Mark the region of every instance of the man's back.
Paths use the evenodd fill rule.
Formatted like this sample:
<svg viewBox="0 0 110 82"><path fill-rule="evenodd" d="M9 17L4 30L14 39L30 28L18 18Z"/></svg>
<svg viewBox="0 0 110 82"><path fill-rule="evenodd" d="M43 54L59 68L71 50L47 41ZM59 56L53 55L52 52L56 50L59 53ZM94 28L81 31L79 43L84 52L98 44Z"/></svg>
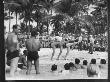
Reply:
<svg viewBox="0 0 110 82"><path fill-rule="evenodd" d="M8 34L8 36L6 40L6 45L8 50L13 51L18 49L18 42L17 35L13 34L15 33L12 33Z"/></svg>
<svg viewBox="0 0 110 82"><path fill-rule="evenodd" d="M92 76L97 75L98 76L100 70L98 65L94 64L91 64L87 66L87 72L88 76Z"/></svg>
<svg viewBox="0 0 110 82"><path fill-rule="evenodd" d="M39 50L41 46L40 41L39 40L34 38L31 38L26 41L26 46L27 50L32 51L39 51Z"/></svg>

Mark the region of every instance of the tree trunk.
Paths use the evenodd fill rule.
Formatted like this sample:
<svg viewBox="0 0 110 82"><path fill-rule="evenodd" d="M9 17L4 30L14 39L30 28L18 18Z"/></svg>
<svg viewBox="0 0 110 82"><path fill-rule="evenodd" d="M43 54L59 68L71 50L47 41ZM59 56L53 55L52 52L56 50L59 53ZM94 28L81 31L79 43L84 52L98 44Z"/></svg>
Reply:
<svg viewBox="0 0 110 82"><path fill-rule="evenodd" d="M49 21L47 19L47 35L49 32L48 33L49 30Z"/></svg>
<svg viewBox="0 0 110 82"><path fill-rule="evenodd" d="M17 24L17 11L16 13L16 26Z"/></svg>
<svg viewBox="0 0 110 82"><path fill-rule="evenodd" d="M28 33L30 33L30 20L29 22Z"/></svg>
<svg viewBox="0 0 110 82"><path fill-rule="evenodd" d="M10 28L11 22L10 13L10 9L9 12L9 31L10 33Z"/></svg>
<svg viewBox="0 0 110 82"><path fill-rule="evenodd" d="M74 34L75 34L77 26L75 24Z"/></svg>
<svg viewBox="0 0 110 82"><path fill-rule="evenodd" d="M26 23L26 33L27 31L27 21Z"/></svg>

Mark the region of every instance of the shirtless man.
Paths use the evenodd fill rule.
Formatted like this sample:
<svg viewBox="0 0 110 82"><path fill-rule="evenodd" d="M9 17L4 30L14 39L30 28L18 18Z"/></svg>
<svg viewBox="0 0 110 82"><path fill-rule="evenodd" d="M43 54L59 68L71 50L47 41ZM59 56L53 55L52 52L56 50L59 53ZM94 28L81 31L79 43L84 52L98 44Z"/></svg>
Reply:
<svg viewBox="0 0 110 82"><path fill-rule="evenodd" d="M18 38L17 34L19 33L19 27L17 25L13 25L13 31L12 32L8 34L6 41L7 57L7 60L10 61L10 76L14 76L14 74L16 70L18 65L19 55L19 47Z"/></svg>
<svg viewBox="0 0 110 82"><path fill-rule="evenodd" d="M26 74L30 74L31 69L32 65L32 61L34 60L35 70L36 70L36 74L39 74L39 58L38 51L40 50L41 44L39 40L40 39L36 39L36 35L38 35L36 31L34 29L31 33L31 35L30 39L27 39L26 43L26 47L28 51L27 60L27 70Z"/></svg>

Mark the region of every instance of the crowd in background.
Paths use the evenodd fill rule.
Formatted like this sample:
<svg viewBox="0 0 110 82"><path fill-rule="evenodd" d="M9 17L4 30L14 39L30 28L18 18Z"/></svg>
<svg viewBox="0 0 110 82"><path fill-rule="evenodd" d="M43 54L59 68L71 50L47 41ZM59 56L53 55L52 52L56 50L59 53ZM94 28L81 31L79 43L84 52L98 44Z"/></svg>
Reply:
<svg viewBox="0 0 110 82"><path fill-rule="evenodd" d="M93 35L94 41L94 46L93 44L94 50L95 51L107 51L107 46L108 48L107 44L108 46L107 38L108 37L103 34L98 34L100 35ZM90 35L84 34L82 36L82 40L80 46L79 48L79 46L77 43L75 46L71 46L71 49L79 49L80 48L80 50L88 50L89 48L89 41L90 43L89 39ZM39 34L39 37L36 38L39 38L41 40L42 48L51 48L50 41L51 37L56 37L55 36L55 33L54 36L52 34L52 36L48 34L44 33L46 34L41 34L43 35ZM72 41L70 40L75 40L75 42L78 42L78 37L79 39L80 35L76 35L71 33L66 34L60 33L62 36L63 37L64 35L66 39ZM19 36L19 40L22 46L23 45L24 45L25 40L29 38L30 36L30 34L27 35L26 33L22 34L17 35ZM62 48L66 48L66 44L62 46L64 47ZM59 48L58 44L56 47Z"/></svg>

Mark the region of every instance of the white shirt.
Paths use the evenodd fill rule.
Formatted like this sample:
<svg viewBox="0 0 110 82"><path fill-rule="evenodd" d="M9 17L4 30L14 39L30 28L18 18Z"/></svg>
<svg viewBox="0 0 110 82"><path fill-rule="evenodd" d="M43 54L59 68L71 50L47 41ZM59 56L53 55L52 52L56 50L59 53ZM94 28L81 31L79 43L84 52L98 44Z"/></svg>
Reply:
<svg viewBox="0 0 110 82"><path fill-rule="evenodd" d="M94 38L90 38L90 43L93 43L94 44L95 39Z"/></svg>
<svg viewBox="0 0 110 82"><path fill-rule="evenodd" d="M80 40L77 42L81 42L82 41L82 37L81 35L78 39Z"/></svg>
<svg viewBox="0 0 110 82"><path fill-rule="evenodd" d="M20 54L23 55L23 51L27 49L24 47L22 48L20 48Z"/></svg>
<svg viewBox="0 0 110 82"><path fill-rule="evenodd" d="M62 41L63 38L59 36L57 36L55 37L57 41Z"/></svg>

